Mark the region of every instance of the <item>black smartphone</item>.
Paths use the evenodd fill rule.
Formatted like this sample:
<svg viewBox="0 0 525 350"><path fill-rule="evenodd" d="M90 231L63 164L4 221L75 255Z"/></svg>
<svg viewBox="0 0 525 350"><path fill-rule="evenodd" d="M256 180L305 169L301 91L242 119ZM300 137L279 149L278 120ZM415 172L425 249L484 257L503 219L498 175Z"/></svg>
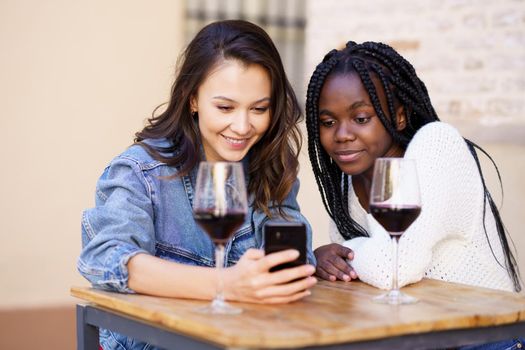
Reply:
<svg viewBox="0 0 525 350"><path fill-rule="evenodd" d="M270 220L265 223L264 228L264 238L265 254L268 254L288 249L295 249L299 251L300 255L295 261L285 263L275 266L269 270L270 272L277 271L282 269L294 267L306 264L307 262L306 248L307 244L306 235L306 227L304 223L275 220Z"/></svg>

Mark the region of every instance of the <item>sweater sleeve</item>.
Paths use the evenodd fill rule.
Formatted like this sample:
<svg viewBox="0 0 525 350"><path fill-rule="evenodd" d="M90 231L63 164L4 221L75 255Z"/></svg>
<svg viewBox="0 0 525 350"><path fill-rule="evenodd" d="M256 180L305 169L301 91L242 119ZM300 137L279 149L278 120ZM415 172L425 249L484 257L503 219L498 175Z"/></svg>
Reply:
<svg viewBox="0 0 525 350"><path fill-rule="evenodd" d="M414 136L405 153L405 159L416 159L420 186L422 209L421 214L402 236L399 241L398 278L400 287L421 280L431 265L433 252L437 246L453 241L465 244L469 235L477 213L482 210L483 196L481 181L475 162L463 138L452 126L439 122L435 122L425 126ZM361 280L382 289L389 289L392 283L393 259L392 243L387 232L372 216L368 215L370 238L358 238L347 241L343 244L354 250L355 255L351 263Z"/></svg>

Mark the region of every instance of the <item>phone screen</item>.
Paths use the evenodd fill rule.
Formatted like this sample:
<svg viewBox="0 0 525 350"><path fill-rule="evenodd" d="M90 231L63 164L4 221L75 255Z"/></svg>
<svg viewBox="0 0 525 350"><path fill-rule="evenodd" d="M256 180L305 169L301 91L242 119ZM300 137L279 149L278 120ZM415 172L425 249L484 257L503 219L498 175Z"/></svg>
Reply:
<svg viewBox="0 0 525 350"><path fill-rule="evenodd" d="M282 264L274 267L270 269L270 272L302 265L307 264L306 251L306 226L302 223L298 222L276 221L269 221L264 225L265 254L268 254L288 249L294 249L298 250L300 254L298 258L294 261Z"/></svg>

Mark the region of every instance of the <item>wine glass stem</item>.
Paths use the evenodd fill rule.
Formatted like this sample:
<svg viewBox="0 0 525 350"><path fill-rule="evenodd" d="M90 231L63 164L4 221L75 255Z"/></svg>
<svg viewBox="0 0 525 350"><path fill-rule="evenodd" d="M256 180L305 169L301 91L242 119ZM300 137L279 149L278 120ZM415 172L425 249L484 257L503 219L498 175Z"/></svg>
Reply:
<svg viewBox="0 0 525 350"><path fill-rule="evenodd" d="M215 300L220 302L224 301L223 286L223 276L222 276L224 261L224 245L222 244L217 244L215 250L215 258L216 264L217 278L218 280L216 293Z"/></svg>
<svg viewBox="0 0 525 350"><path fill-rule="evenodd" d="M397 236L392 236L393 254L393 261L394 265L393 268L392 287L392 291L396 291L396 293L399 289L398 284L398 246L399 236L395 235Z"/></svg>

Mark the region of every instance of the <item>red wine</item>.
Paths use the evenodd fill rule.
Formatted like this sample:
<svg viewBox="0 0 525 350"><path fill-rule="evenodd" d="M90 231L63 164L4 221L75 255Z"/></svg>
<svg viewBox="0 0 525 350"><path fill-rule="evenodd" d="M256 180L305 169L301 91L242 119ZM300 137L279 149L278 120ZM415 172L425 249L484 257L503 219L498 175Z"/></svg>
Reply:
<svg viewBox="0 0 525 350"><path fill-rule="evenodd" d="M370 211L373 217L393 236L399 236L414 222L421 212L421 206L394 206L387 204L374 204L370 206Z"/></svg>
<svg viewBox="0 0 525 350"><path fill-rule="evenodd" d="M222 216L216 216L213 211L198 211L194 213L194 219L208 234L213 241L217 244L225 244L231 236L242 224L246 215L241 212L229 212Z"/></svg>

